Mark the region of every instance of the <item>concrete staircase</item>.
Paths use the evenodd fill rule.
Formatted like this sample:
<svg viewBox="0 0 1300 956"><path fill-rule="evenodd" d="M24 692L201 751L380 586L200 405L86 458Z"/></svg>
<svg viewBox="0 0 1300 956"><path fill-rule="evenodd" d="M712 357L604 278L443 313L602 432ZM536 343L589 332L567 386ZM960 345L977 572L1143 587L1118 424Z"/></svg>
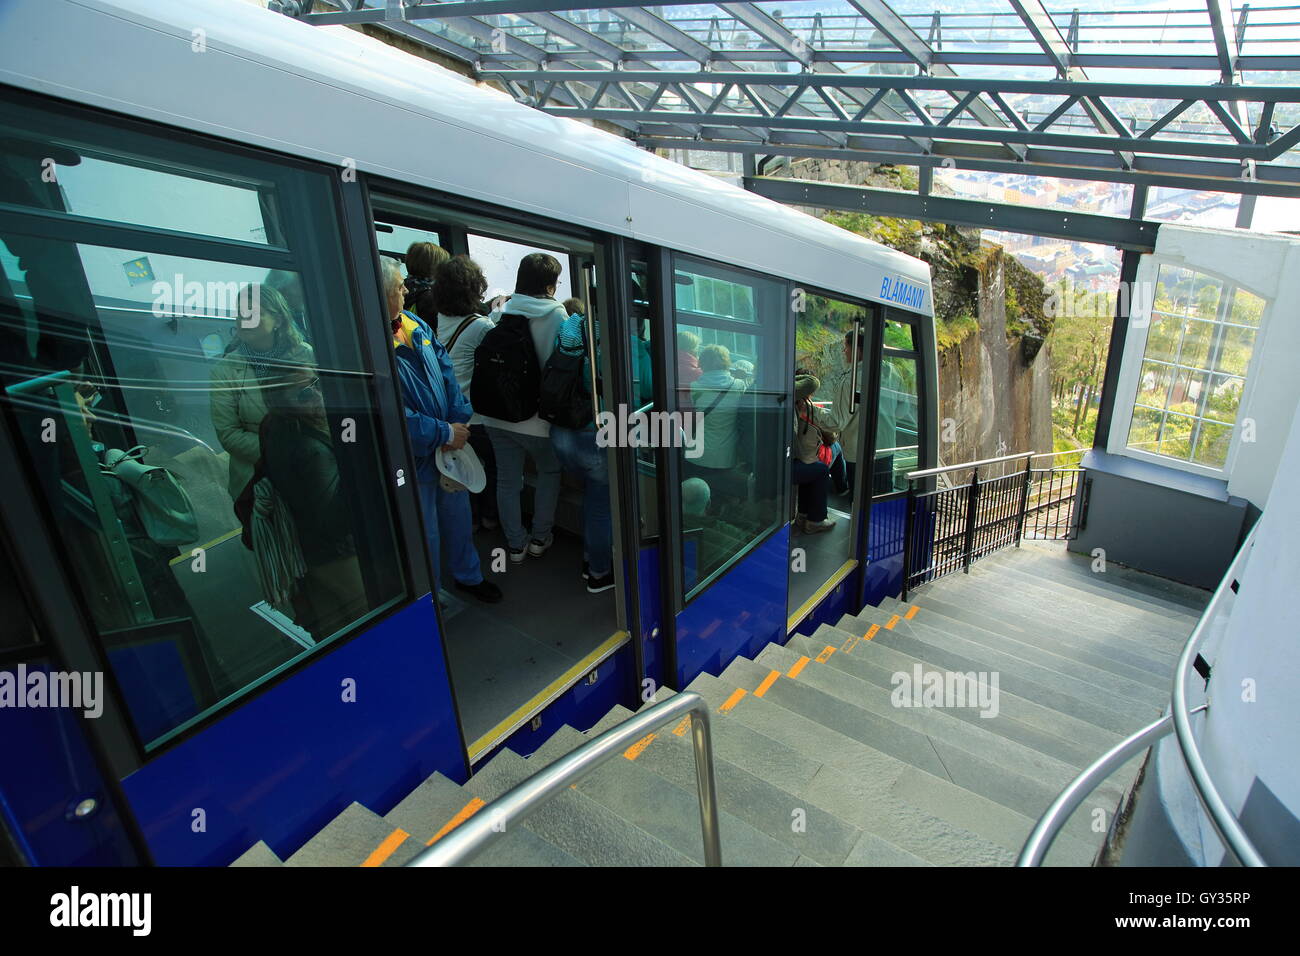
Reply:
<svg viewBox="0 0 1300 956"><path fill-rule="evenodd" d="M1161 713L1168 700L1175 659L1209 595L1112 565L1102 574L1058 544L1027 543L981 560L968 575L956 574L927 585L905 604L892 600L746 658L735 659L720 676L701 675L689 686L712 704L724 864L749 866L1010 865L1039 815L1066 784L1101 753ZM703 858L688 719L640 741L498 839L473 866L701 865ZM632 715L618 706L586 734L564 726L530 759L502 751L462 787L435 773L383 817L354 803L285 862L259 842L233 865L398 866L532 773ZM1071 818L1046 859L1049 865L1091 865L1140 764L1138 757L1114 774ZM996 716L985 716L974 706L894 706L899 675L913 676L920 672L972 672L997 676Z"/></svg>

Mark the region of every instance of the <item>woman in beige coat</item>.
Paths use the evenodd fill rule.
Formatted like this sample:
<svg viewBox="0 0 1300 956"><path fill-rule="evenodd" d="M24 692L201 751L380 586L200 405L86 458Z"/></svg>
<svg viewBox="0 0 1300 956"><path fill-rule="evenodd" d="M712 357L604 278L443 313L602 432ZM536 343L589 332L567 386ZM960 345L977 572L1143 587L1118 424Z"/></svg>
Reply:
<svg viewBox="0 0 1300 956"><path fill-rule="evenodd" d="M248 328L238 322L233 341L212 369L211 417L219 443L229 454L228 492L232 500L237 499L251 478L261 454L259 428L268 411L263 390L285 376L287 366L314 365L314 353L293 323L291 312L283 296L264 284L259 290L258 322Z"/></svg>

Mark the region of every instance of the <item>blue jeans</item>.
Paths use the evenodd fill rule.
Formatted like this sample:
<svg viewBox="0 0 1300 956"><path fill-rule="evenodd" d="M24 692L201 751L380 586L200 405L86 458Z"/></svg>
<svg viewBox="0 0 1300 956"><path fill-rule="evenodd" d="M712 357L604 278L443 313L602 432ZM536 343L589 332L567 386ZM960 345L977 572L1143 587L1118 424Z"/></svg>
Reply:
<svg viewBox="0 0 1300 956"><path fill-rule="evenodd" d="M574 430L552 426L551 439L558 457L564 469L580 475L584 483L583 513L584 525L584 556L591 576L597 578L605 577L612 572L612 523L609 494L608 464L605 451L597 446L595 430Z"/></svg>
<svg viewBox="0 0 1300 956"><path fill-rule="evenodd" d="M516 550L524 549L530 534L523 528L520 497L523 488L525 455L532 458L537 470L537 486L535 492L531 537L543 541L551 535L560 487L561 468L550 438L514 432L486 426L496 460L498 516L509 547Z"/></svg>
<svg viewBox="0 0 1300 956"><path fill-rule="evenodd" d="M453 493L445 492L436 478L432 482L419 481L420 500L425 523L427 547L432 567L435 592L442 586L441 571L441 545L446 544L453 579L463 584L474 585L483 580L479 558L473 543L469 494L464 491Z"/></svg>
<svg viewBox="0 0 1300 956"><path fill-rule="evenodd" d="M808 463L796 459L792 465L792 477L798 491L798 506L808 520L816 522L825 520L827 516L827 504L830 481L829 468L820 462Z"/></svg>

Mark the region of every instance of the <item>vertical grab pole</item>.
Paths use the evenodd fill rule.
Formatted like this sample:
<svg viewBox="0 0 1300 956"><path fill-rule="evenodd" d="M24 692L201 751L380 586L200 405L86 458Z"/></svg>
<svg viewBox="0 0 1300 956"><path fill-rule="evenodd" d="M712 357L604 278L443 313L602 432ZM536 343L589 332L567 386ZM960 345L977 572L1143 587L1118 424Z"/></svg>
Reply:
<svg viewBox="0 0 1300 956"><path fill-rule="evenodd" d="M963 572L968 574L972 560L980 492L980 487L977 467L973 471L967 501L967 508L963 562Z"/></svg>
<svg viewBox="0 0 1300 956"><path fill-rule="evenodd" d="M900 600L905 602L908 598L912 562L911 558L913 547L912 537L914 529L914 512L916 503L915 480L909 477L907 494L905 500L905 512L902 563L902 583Z"/></svg>
<svg viewBox="0 0 1300 956"><path fill-rule="evenodd" d="M705 860L706 867L718 867L722 866L720 828L711 737L710 716L707 707L701 706L691 712L691 723Z"/></svg>
<svg viewBox="0 0 1300 956"><path fill-rule="evenodd" d="M589 352L588 358L593 414L597 414L601 411L596 362L596 344L592 296L592 291L595 287L594 274L594 264L585 264L581 270L583 281L583 301L586 312L585 322Z"/></svg>
<svg viewBox="0 0 1300 956"><path fill-rule="evenodd" d="M1032 481L1032 453L1026 457L1025 478L1021 493L1021 497L1016 526L1015 546L1019 549L1023 533L1030 488Z"/></svg>

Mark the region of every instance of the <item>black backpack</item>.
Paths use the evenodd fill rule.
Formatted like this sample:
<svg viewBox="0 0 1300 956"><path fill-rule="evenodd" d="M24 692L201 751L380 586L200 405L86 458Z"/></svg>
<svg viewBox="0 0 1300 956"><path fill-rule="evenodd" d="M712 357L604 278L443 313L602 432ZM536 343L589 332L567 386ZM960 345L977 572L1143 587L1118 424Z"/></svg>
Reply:
<svg viewBox="0 0 1300 956"><path fill-rule="evenodd" d="M543 420L560 427L581 430L594 422L593 404L584 372L585 359L587 355L585 329L584 331L584 347L574 353L562 348L557 334L555 346L542 373L538 413Z"/></svg>
<svg viewBox="0 0 1300 956"><path fill-rule="evenodd" d="M540 368L527 317L519 314L503 314L495 327L487 332L475 351L470 393L475 411L486 416L510 422L522 422L534 416L538 410Z"/></svg>

